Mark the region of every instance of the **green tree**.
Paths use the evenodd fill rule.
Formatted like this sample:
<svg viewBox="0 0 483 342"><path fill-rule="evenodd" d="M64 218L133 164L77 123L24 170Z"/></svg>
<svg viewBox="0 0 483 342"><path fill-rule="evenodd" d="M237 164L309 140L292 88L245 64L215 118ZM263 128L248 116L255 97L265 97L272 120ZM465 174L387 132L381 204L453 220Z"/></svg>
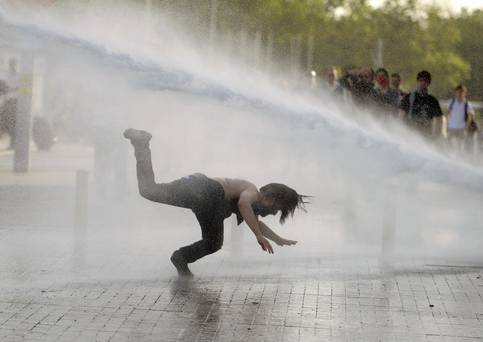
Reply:
<svg viewBox="0 0 483 342"><path fill-rule="evenodd" d="M384 66L391 72L400 72L408 89L413 87L416 73L425 68L433 74L432 92L439 96L449 96L457 83L467 81L472 98L481 98L483 94L483 48L483 42L478 35L483 29L483 11L465 12L452 16L435 6L423 7L420 0L388 0L379 8L370 7L368 0L217 0L216 26L219 32L229 31L236 38L241 31L247 32L249 37L260 31L265 42L269 36L274 38L274 55L281 61L287 61L294 41L299 44L303 53L299 66L302 70L306 67L307 53L312 48L314 68L319 71L333 65L343 68L348 66L359 67L374 66L374 54L377 40L382 38L384 45ZM154 2L156 8L167 10L193 30L193 35L203 40L207 35L210 24L212 0L159 0ZM141 0L130 0L139 4Z"/></svg>
<svg viewBox="0 0 483 342"><path fill-rule="evenodd" d="M432 7L427 11L426 28L426 34L423 35L419 43L425 52L422 60L420 66L432 72L434 81L432 85L432 91L439 96L451 96L455 85L468 78L470 70L470 64L465 61L458 50L458 45L461 40L461 34L458 28L450 18L442 18L440 9L436 7Z"/></svg>
<svg viewBox="0 0 483 342"><path fill-rule="evenodd" d="M464 11L453 19L456 26L461 32L461 38L457 46L457 50L464 60L468 62L471 67L471 69L467 78L460 81L466 81L469 90L469 94L472 99L483 100L483 41L480 36L483 31L483 10L477 10L472 12Z"/></svg>

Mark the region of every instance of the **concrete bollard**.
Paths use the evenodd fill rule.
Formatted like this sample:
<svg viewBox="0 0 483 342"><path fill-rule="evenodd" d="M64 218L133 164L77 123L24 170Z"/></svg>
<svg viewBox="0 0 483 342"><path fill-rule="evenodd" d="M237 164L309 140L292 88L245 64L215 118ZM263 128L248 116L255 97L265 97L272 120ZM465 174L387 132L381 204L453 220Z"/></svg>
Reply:
<svg viewBox="0 0 483 342"><path fill-rule="evenodd" d="M388 186L386 190L386 194L384 200L383 209L382 232L382 245L381 252L382 262L383 266L388 267L392 264L394 257L395 242L396 224L396 218L397 214L396 205L396 187L392 186Z"/></svg>
<svg viewBox="0 0 483 342"><path fill-rule="evenodd" d="M76 173L76 192L75 215L75 227L78 229L82 229L86 228L87 224L87 214L88 200L88 172L84 170L78 170Z"/></svg>
<svg viewBox="0 0 483 342"><path fill-rule="evenodd" d="M22 58L22 73L20 76L20 83L18 88L18 92L16 114L14 151L15 150L13 161L14 163L13 168L15 173L23 173L28 172L29 168L30 147L31 123L33 75L34 69L33 56L29 54L25 54Z"/></svg>

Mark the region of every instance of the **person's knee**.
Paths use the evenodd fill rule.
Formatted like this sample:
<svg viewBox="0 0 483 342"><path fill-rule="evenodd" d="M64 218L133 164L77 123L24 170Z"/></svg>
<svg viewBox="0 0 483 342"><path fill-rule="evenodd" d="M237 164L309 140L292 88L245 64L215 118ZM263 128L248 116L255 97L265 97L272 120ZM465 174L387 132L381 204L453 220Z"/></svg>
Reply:
<svg viewBox="0 0 483 342"><path fill-rule="evenodd" d="M139 186L139 194L144 198L148 200L153 200L154 198L154 193L150 188L146 187Z"/></svg>
<svg viewBox="0 0 483 342"><path fill-rule="evenodd" d="M222 248L223 242L223 240L221 239L216 239L212 240L209 240L208 245L208 249L209 253L214 253Z"/></svg>
<svg viewBox="0 0 483 342"><path fill-rule="evenodd" d="M219 239L215 241L215 248L216 250L220 250L221 249L223 245L223 240L221 239Z"/></svg>

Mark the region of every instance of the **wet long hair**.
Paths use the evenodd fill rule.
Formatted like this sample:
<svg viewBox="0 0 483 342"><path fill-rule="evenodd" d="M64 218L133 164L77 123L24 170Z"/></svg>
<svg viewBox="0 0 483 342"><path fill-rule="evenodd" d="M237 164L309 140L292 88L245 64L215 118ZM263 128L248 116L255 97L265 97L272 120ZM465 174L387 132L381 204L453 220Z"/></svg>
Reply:
<svg viewBox="0 0 483 342"><path fill-rule="evenodd" d="M296 208L301 209L306 213L305 204L311 203L305 200L313 196L300 195L294 190L287 186L283 184L277 183L270 183L260 188L260 192L266 197L273 199L280 208L281 212L280 223L283 224L288 216L293 216Z"/></svg>

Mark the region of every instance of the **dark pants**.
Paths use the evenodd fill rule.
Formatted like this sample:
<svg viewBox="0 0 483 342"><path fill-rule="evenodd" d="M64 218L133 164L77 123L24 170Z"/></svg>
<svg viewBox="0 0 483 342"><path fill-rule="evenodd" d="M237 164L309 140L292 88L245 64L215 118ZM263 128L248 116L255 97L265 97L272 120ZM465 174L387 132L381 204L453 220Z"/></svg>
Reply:
<svg viewBox="0 0 483 342"><path fill-rule="evenodd" d="M221 249L223 242L223 222L225 218L225 204L223 187L217 182L199 173L193 175L187 176L169 183L155 183L154 175L149 148L138 149L136 151L138 185L141 196L151 201L189 209L193 211L201 227L202 235L202 239L192 244L179 249L186 261L191 263L206 255L211 254Z"/></svg>

